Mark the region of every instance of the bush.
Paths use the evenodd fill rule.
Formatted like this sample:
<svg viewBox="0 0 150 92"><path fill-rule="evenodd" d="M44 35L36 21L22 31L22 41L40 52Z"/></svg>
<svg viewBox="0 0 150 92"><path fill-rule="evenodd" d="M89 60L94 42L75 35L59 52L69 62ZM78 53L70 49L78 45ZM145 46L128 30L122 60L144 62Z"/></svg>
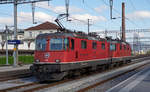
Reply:
<svg viewBox="0 0 150 92"><path fill-rule="evenodd" d="M18 61L24 64L32 64L34 60L34 56L19 56L18 59ZM1 57L0 58L0 65L2 65L6 64L6 58L7 57L3 56ZM8 57L9 64L13 64L13 57L11 56Z"/></svg>

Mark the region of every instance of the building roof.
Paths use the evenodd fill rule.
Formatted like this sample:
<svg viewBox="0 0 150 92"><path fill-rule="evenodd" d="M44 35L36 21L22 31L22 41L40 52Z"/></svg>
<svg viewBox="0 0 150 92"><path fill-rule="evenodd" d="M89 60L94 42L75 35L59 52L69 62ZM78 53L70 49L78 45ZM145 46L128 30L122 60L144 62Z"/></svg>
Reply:
<svg viewBox="0 0 150 92"><path fill-rule="evenodd" d="M30 28L25 29L25 31L33 31L42 30L46 30L59 29L59 28L60 27L55 24L47 21L43 23L33 27L28 27Z"/></svg>

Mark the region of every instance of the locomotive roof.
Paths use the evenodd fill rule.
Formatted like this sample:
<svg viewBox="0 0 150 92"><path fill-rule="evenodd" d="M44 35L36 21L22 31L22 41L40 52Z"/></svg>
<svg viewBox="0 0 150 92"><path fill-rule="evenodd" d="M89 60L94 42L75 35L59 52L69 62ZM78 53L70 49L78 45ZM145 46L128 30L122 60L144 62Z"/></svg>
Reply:
<svg viewBox="0 0 150 92"><path fill-rule="evenodd" d="M96 37L90 36L86 34L78 33L73 32L71 33L57 32L55 33L47 33L38 35L37 38L41 38L45 37L46 38L50 36L53 37L72 37L84 39L95 40L105 40L103 41L107 40L103 38L98 37L100 38Z"/></svg>
<svg viewBox="0 0 150 92"><path fill-rule="evenodd" d="M81 33L73 32L65 32L67 33L63 32L57 32L55 33L49 33L39 34L37 37L37 39L40 38L55 37L73 37L78 38L91 40L104 41L115 43L117 43L128 44L128 43L118 39L112 39L108 37L104 38L100 38L99 36L93 36Z"/></svg>

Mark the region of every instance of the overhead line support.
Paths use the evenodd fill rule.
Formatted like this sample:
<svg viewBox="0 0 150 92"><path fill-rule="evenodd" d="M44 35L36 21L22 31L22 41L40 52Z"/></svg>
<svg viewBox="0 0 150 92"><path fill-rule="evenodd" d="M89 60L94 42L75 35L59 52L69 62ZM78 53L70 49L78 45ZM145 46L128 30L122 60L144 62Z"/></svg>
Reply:
<svg viewBox="0 0 150 92"><path fill-rule="evenodd" d="M49 0L19 0L21 1L17 0L1 0L0 3L1 4L13 4L14 6L14 40L15 40L19 39L17 37L17 5L20 4L33 3L47 1L51 1ZM18 44L14 44L14 50L13 54L14 58L14 66L15 68L18 64Z"/></svg>
<svg viewBox="0 0 150 92"><path fill-rule="evenodd" d="M126 41L125 36L125 3L123 1L122 6L122 40L125 41Z"/></svg>

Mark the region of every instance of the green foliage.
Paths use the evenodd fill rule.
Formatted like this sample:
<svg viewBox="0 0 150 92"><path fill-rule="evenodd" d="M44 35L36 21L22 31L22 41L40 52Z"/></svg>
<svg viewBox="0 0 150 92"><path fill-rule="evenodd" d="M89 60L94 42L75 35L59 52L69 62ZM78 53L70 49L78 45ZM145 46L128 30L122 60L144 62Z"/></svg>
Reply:
<svg viewBox="0 0 150 92"><path fill-rule="evenodd" d="M20 56L18 57L19 61L20 62L24 64L29 64L33 63L34 59L34 57L32 56ZM7 57L3 56L1 57L0 58L0 65L2 65L6 64L6 58ZM13 64L13 57L11 56L8 57L9 64Z"/></svg>

